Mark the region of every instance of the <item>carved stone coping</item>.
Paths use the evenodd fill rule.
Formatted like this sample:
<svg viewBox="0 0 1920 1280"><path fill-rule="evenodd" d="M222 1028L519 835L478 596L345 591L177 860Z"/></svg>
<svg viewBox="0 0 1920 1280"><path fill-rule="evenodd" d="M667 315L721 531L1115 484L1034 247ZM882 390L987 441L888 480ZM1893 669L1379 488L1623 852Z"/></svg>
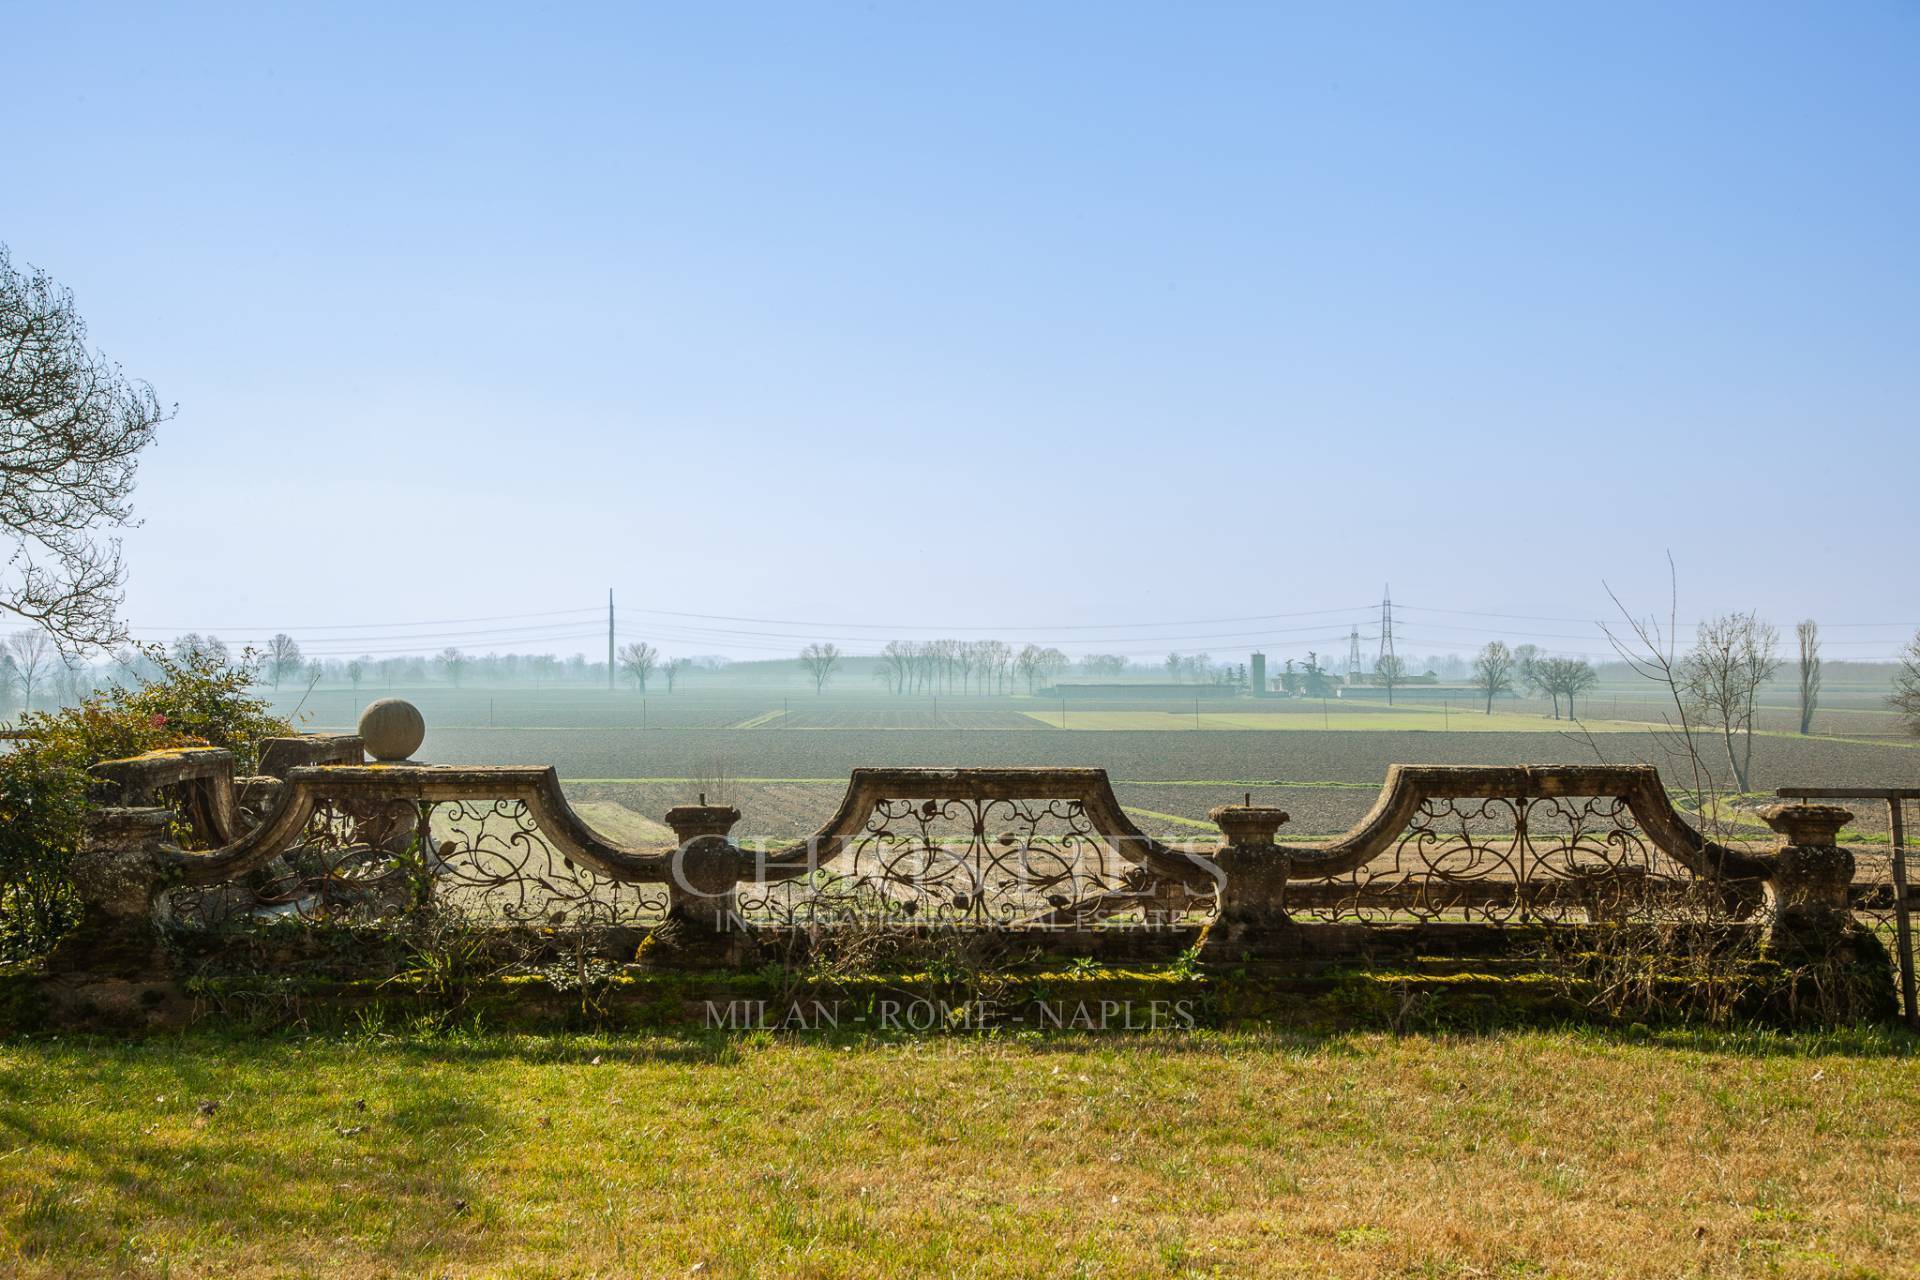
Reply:
<svg viewBox="0 0 1920 1280"><path fill-rule="evenodd" d="M1674 809L1654 767L1632 765L1425 766L1390 765L1382 790L1370 812L1353 828L1330 844L1314 847L1281 847L1291 856L1293 879L1312 879L1345 874L1373 860L1398 840L1424 803L1431 799L1531 799L1561 797L1610 797L1620 799L1654 845L1697 876L1744 880L1764 879L1772 870L1774 858L1727 847L1702 836Z"/></svg>
<svg viewBox="0 0 1920 1280"><path fill-rule="evenodd" d="M360 764L365 758L364 742L359 734L312 733L295 737L266 739L261 745L257 767L259 774L284 780L292 768L311 765L341 765Z"/></svg>
<svg viewBox="0 0 1920 1280"><path fill-rule="evenodd" d="M604 839L590 829L568 805L551 766L435 766L374 764L339 766L302 766L290 770L274 807L253 830L231 844L207 854L178 853L182 878L189 885L210 885L245 875L271 860L298 839L319 803L325 800L431 803L467 801L521 801L544 836L564 855L613 881L658 882L667 878L674 847L652 850L633 849Z"/></svg>
<svg viewBox="0 0 1920 1280"><path fill-rule="evenodd" d="M203 746L164 748L129 757L98 763L89 769L94 781L90 789L96 803L111 806L131 805L150 797L160 788L195 781L231 780L233 776L233 757L227 749Z"/></svg>
<svg viewBox="0 0 1920 1280"><path fill-rule="evenodd" d="M186 746L160 749L91 766L90 800L102 806L139 806L154 803L161 788L180 786L190 794L185 806L187 816L203 829L200 834L216 843L229 844L240 835L233 756L227 749L208 746ZM259 765L262 774L284 779L290 769L301 765L358 763L364 756L359 736L342 734L311 734L294 737L266 739L261 743Z"/></svg>
<svg viewBox="0 0 1920 1280"><path fill-rule="evenodd" d="M184 807L190 819L204 826L200 837L226 843L239 835L240 823L235 797L232 753L225 749L212 747L163 748L136 756L98 763L90 768L90 803L107 807L136 807L154 804L161 788L180 787L189 793Z"/></svg>

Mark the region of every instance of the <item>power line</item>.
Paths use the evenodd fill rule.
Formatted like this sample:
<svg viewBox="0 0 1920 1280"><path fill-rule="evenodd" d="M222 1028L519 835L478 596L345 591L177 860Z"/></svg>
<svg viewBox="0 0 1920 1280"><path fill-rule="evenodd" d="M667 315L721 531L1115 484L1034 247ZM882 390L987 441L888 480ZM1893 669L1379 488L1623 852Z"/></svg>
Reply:
<svg viewBox="0 0 1920 1280"><path fill-rule="evenodd" d="M363 631L420 626L453 625L475 622L508 621L532 618L554 618L598 613L597 608L590 608L457 619L423 620L382 623L293 625L289 624L261 625L226 625L198 624L194 626L168 626L164 624L145 624L133 629L145 631L170 631L178 634L195 631L226 631L238 634L264 634L280 631Z"/></svg>
<svg viewBox="0 0 1920 1280"><path fill-rule="evenodd" d="M1502 613L1407 605L1402 603L1395 606L1401 610L1517 620L1568 623L1589 623L1599 626L1621 625L1626 619L1616 618L1608 619L1530 615L1517 615ZM1819 624L1824 629L1914 629L1920 624L1896 622L1877 623L1857 622L1830 623L1823 621ZM1695 622L1674 623L1678 627L1689 628L1699 625Z"/></svg>
<svg viewBox="0 0 1920 1280"><path fill-rule="evenodd" d="M1214 625L1353 613L1353 606L1334 609L1320 609L1263 615L1154 622L1038 625L1025 626L831 622L717 615L659 610L637 609L629 612L661 616L788 626L831 627L858 630L883 630L929 632L954 631L992 632L1018 634L1035 631L1132 630L1183 626ZM1153 637L1115 637L1119 639L1149 639Z"/></svg>
<svg viewBox="0 0 1920 1280"><path fill-rule="evenodd" d="M428 651L417 646L384 647L376 646L350 646L342 648L319 648L303 647L303 655L307 657L379 657L423 654ZM523 638L520 643L531 644L596 638L605 633L600 627L589 630L563 632ZM444 647L462 648L458 644Z"/></svg>
<svg viewBox="0 0 1920 1280"><path fill-rule="evenodd" d="M1093 638L1075 637L1028 637L1029 643L1114 644L1142 643L1171 644L1235 640L1246 642L1256 642L1308 631L1315 634L1305 638L1324 638L1328 623L1309 626L1223 633ZM777 632L680 626L648 629L644 634L652 636L664 635L723 642L732 637L763 639L845 641L851 643L876 643L886 638L881 636L856 636L827 632ZM637 633L623 627L628 635Z"/></svg>
<svg viewBox="0 0 1920 1280"><path fill-rule="evenodd" d="M1342 634L1330 631L1332 615L1357 611L1344 607L1206 619L1040 626L941 626L922 624L809 621L631 608L645 619L678 619L648 624L640 633L653 640L770 652L788 651L794 642L831 640L861 646L876 645L886 637L871 632L895 631L923 637L945 632L995 632L1018 641L1086 646L1155 645L1163 649L1128 648L1127 657L1206 644L1303 645L1347 641L1350 674L1358 668L1359 627ZM588 638L598 607L431 621L246 628L206 625L190 628L138 627L137 632L158 639L164 632L222 634L232 644L274 632L317 633L309 652L314 657L395 656L422 652L425 647L520 646ZM1420 635L1397 639L1441 650L1470 643L1469 637L1518 637L1550 641L1598 641L1599 636L1447 622L1434 618L1418 624ZM1601 620L1403 605L1397 608L1428 614L1509 621L1609 624ZM1164 634L1172 628L1309 619L1323 619L1302 625L1237 631ZM1394 651L1394 603L1387 592L1382 602L1378 639L1382 656ZM1884 649L1902 644L1903 638L1825 640L1830 648ZM1827 630L1908 629L1910 623L1822 623ZM514 622L528 619L543 620L522 626L466 627L469 623ZM1573 651L1598 656L1610 651L1598 647ZM1157 634L1096 635L1113 631L1161 632ZM465 629L434 631L406 630L434 626ZM1456 633L1452 638L1431 638L1429 631ZM764 627L816 628L802 631L775 631ZM749 626L715 626L710 623L745 623Z"/></svg>

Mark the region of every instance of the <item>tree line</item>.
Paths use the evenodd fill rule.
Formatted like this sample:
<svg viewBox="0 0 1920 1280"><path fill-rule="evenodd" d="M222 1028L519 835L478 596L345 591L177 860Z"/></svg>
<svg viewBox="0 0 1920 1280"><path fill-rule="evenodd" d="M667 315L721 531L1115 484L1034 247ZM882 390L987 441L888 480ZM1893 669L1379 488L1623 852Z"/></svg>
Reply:
<svg viewBox="0 0 1920 1280"><path fill-rule="evenodd" d="M1002 640L890 641L879 653L874 677L892 694L936 693L992 695L1005 693L1022 681L1030 694L1050 682L1070 665L1070 659L1059 649L1028 644L1017 650Z"/></svg>
<svg viewBox="0 0 1920 1280"><path fill-rule="evenodd" d="M1615 643L1634 672L1664 684L1674 704L1673 722L1693 750L1697 733L1713 740L1738 790L1750 789L1752 753L1761 690L1775 679L1782 666L1778 630L1751 611L1725 614L1699 624L1692 649L1675 659L1643 625L1634 627L1641 644L1637 651ZM1586 659L1549 657L1530 644L1511 648L1498 640L1485 645L1474 660L1474 685L1484 694L1486 713L1491 714L1494 698L1519 688L1552 697L1555 720L1565 699L1568 719L1577 719L1575 698L1597 684L1597 674ZM1825 677L1818 622L1808 619L1796 624L1796 687L1800 734L1811 734ZM1920 634L1901 653L1889 702L1912 732L1920 733Z"/></svg>

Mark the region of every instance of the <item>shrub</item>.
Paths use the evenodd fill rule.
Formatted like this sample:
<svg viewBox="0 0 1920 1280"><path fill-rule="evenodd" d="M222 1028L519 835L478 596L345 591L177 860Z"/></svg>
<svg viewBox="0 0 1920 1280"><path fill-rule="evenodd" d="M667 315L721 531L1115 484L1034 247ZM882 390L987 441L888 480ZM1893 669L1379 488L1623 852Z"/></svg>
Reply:
<svg viewBox="0 0 1920 1280"><path fill-rule="evenodd" d="M210 745L232 750L239 773L251 772L263 739L292 733L291 724L268 713L266 701L248 696L253 677L248 665L231 666L208 654L177 660L156 647L147 653L161 673L149 683L96 693L78 707L24 714L18 727L28 736L0 760L0 961L38 954L50 947L73 921L76 911L68 875L85 819L91 765L167 747Z"/></svg>

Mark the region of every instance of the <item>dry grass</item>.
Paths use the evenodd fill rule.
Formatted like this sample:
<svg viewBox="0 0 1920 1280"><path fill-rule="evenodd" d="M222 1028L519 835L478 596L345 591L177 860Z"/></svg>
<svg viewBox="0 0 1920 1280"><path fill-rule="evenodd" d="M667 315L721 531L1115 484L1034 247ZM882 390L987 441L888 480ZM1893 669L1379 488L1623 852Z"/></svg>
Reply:
<svg viewBox="0 0 1920 1280"><path fill-rule="evenodd" d="M1184 1036L1163 1038L941 1039L900 1043L650 1038L386 1038L244 1041L201 1036L138 1045L48 1041L0 1047L0 1271L10 1275L617 1276L1434 1276L1915 1275L1920 1255L1920 1072L1912 1037L1787 1038L1755 1033L1657 1038L1568 1032L1461 1038Z"/></svg>

